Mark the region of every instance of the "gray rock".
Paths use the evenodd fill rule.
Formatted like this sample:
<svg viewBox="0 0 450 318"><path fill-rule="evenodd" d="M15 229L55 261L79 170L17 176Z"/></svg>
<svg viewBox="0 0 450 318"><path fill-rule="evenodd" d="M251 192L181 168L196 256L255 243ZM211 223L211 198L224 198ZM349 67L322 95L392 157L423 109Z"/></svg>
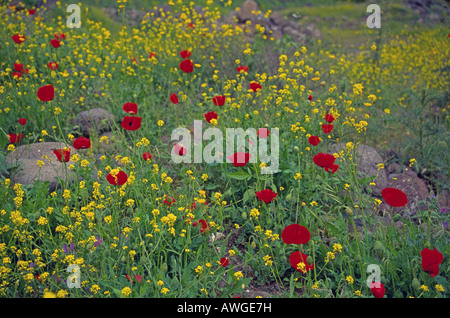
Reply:
<svg viewBox="0 0 450 318"><path fill-rule="evenodd" d="M74 162L70 161L63 163L59 162L53 151L55 149L63 149L66 145L60 142L42 142L17 147L13 153L9 153L6 158L7 165L14 167L11 172L11 182L14 184L19 183L23 185L33 184L37 180L44 182L49 180L49 190L53 191L60 186L60 179L65 182L69 182L73 180L72 171L67 167ZM68 147L71 151L71 156L78 152L73 147L69 146ZM44 162L44 166L40 167L37 164L38 159ZM47 155L47 160L42 157Z"/></svg>
<svg viewBox="0 0 450 318"><path fill-rule="evenodd" d="M73 124L80 126L81 132L85 137L89 137L92 130L99 134L106 131L110 131L113 124L114 126L115 118L109 111L101 108L94 108L89 110L79 113L74 120Z"/></svg>
<svg viewBox="0 0 450 318"><path fill-rule="evenodd" d="M252 12L256 12L259 11L259 7L258 3L252 0L246 0L240 7L236 14L236 15L238 19L241 23L251 19L253 15Z"/></svg>

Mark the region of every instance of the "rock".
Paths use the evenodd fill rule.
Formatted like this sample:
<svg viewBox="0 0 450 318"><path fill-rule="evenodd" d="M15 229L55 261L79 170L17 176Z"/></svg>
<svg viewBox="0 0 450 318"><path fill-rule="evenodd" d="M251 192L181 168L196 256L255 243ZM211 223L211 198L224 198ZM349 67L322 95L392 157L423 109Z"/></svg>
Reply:
<svg viewBox="0 0 450 318"><path fill-rule="evenodd" d="M438 205L442 212L442 209L446 209L443 211L449 211L450 209L450 200L449 191L447 190L442 190L437 196L438 201Z"/></svg>
<svg viewBox="0 0 450 318"><path fill-rule="evenodd" d="M287 20L285 19L284 18L279 12L275 11L273 12L272 12L270 16L270 20L273 24L278 26L282 28L284 26L287 24Z"/></svg>
<svg viewBox="0 0 450 318"><path fill-rule="evenodd" d="M378 164L383 163L383 159L379 153L373 148L364 144L360 144L355 151L357 158L356 160L357 166L358 177L375 177L374 183L377 185L369 187L372 189L372 195L379 197L381 196L381 192L387 185L389 181L385 169L378 169ZM338 152L342 150L346 153L346 143L339 143L332 146L328 153L332 154Z"/></svg>
<svg viewBox="0 0 450 318"><path fill-rule="evenodd" d="M119 135L110 131L108 132L103 133L97 137L99 141L94 143L96 149L98 149L98 153L101 157L101 155L114 156L118 154L119 154L120 148L121 137ZM108 139L105 141L99 142L102 137L106 137Z"/></svg>
<svg viewBox="0 0 450 318"><path fill-rule="evenodd" d="M251 0L246 0L240 7L236 14L236 16L238 19L240 23L244 23L245 21L250 20L253 15L252 11L253 12L255 12L259 11L259 7L257 3L255 1Z"/></svg>
<svg viewBox="0 0 450 318"><path fill-rule="evenodd" d="M70 161L63 163L59 162L53 152L54 149L63 149L66 145L60 142L42 142L17 147L13 153L9 153L6 158L7 165L17 166L11 173L11 181L13 184L18 183L25 185L33 184L35 180L39 180L43 182L49 181L49 191L53 191L60 186L60 182L58 179L69 182L73 180L72 172L67 167L74 162ZM68 147L71 151L71 156L78 152L73 147L69 146ZM40 168L37 164L38 160L44 161L44 165ZM47 155L47 160L42 157Z"/></svg>
<svg viewBox="0 0 450 318"><path fill-rule="evenodd" d="M91 131L95 131L99 134L103 132L110 131L113 124L114 126L115 118L109 111L101 108L95 108L81 112L77 115L73 122L76 125L80 126L81 132L85 137L90 137Z"/></svg>

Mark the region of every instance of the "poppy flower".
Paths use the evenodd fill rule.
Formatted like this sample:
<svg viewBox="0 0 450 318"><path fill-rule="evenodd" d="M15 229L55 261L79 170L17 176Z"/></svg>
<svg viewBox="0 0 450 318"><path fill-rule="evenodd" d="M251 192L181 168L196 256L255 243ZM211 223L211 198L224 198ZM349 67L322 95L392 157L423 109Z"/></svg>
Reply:
<svg viewBox="0 0 450 318"><path fill-rule="evenodd" d="M137 114L138 110L138 107L136 103L125 103L123 106L123 110L128 113L131 114Z"/></svg>
<svg viewBox="0 0 450 318"><path fill-rule="evenodd" d="M55 39L66 39L66 37L64 33L55 33L54 36Z"/></svg>
<svg viewBox="0 0 450 318"><path fill-rule="evenodd" d="M190 73L194 71L193 70L194 64L193 66L193 61L189 59L185 59L179 64L179 68L184 72L186 73Z"/></svg>
<svg viewBox="0 0 450 318"><path fill-rule="evenodd" d="M308 140L308 141L311 145L316 146L320 143L320 138L317 136L310 136Z"/></svg>
<svg viewBox="0 0 450 318"><path fill-rule="evenodd" d="M164 199L163 204L166 205L171 206L174 202L175 204L175 199L172 197L168 197Z"/></svg>
<svg viewBox="0 0 450 318"><path fill-rule="evenodd" d="M371 282L369 285L369 287L373 295L377 298L383 298L385 294L385 288L382 282Z"/></svg>
<svg viewBox="0 0 450 318"><path fill-rule="evenodd" d="M184 50L180 52L179 51L180 56L184 59L186 59L190 57L191 56L191 52L188 50Z"/></svg>
<svg viewBox="0 0 450 318"><path fill-rule="evenodd" d="M21 73L23 74L27 74L29 71L29 69L27 68L22 68Z"/></svg>
<svg viewBox="0 0 450 318"><path fill-rule="evenodd" d="M127 274L126 273L126 277L128 281L134 282L133 279L134 277L138 282L139 283L140 283L142 279L142 276L140 275L133 275L131 279L130 280L130 276Z"/></svg>
<svg viewBox="0 0 450 318"><path fill-rule="evenodd" d="M14 63L14 70L17 72L21 72L23 68L24 64L16 63Z"/></svg>
<svg viewBox="0 0 450 318"><path fill-rule="evenodd" d="M246 66L238 66L236 69L238 73L244 72L248 72L248 69L250 69Z"/></svg>
<svg viewBox="0 0 450 318"><path fill-rule="evenodd" d="M257 132L258 137L262 139L264 139L268 137L270 133L270 131L266 128L259 128Z"/></svg>
<svg viewBox="0 0 450 318"><path fill-rule="evenodd" d="M59 162L63 162L62 161L64 157L64 162L68 162L70 159L70 148L68 149L54 149L53 152L56 156Z"/></svg>
<svg viewBox="0 0 450 318"><path fill-rule="evenodd" d="M16 34L12 36L12 40L17 44L21 44L22 43L26 40L25 36L17 34Z"/></svg>
<svg viewBox="0 0 450 318"><path fill-rule="evenodd" d="M142 119L141 117L131 116L124 116L121 126L126 130L130 131L134 131L138 130L141 126Z"/></svg>
<svg viewBox="0 0 450 318"><path fill-rule="evenodd" d="M179 102L178 96L174 93L170 95L170 101L175 104L178 104Z"/></svg>
<svg viewBox="0 0 450 318"><path fill-rule="evenodd" d="M220 260L220 265L223 267L225 267L229 265L229 259L225 257L222 257Z"/></svg>
<svg viewBox="0 0 450 318"><path fill-rule="evenodd" d="M18 72L13 72L13 78L17 79L22 77L22 74Z"/></svg>
<svg viewBox="0 0 450 318"><path fill-rule="evenodd" d="M152 159L152 155L148 152L144 152L146 153L143 153L143 159L147 161L147 160L151 160Z"/></svg>
<svg viewBox="0 0 450 318"><path fill-rule="evenodd" d="M58 69L59 66L58 63L54 62L51 62L47 64L48 68L52 69L50 70L54 70Z"/></svg>
<svg viewBox="0 0 450 318"><path fill-rule="evenodd" d="M117 174L113 174L111 171L106 177L107 181L112 185L118 185L120 186L126 183L128 179L128 178L127 174L123 171L119 170Z"/></svg>
<svg viewBox="0 0 450 318"><path fill-rule="evenodd" d="M55 39L52 39L50 42L51 46L55 48L59 48L61 44L59 40Z"/></svg>
<svg viewBox="0 0 450 318"><path fill-rule="evenodd" d="M216 96L212 98L214 105L219 106L223 106L225 102L226 98L225 95L220 95L222 96Z"/></svg>
<svg viewBox="0 0 450 318"><path fill-rule="evenodd" d="M334 164L336 158L333 155L324 153L318 153L318 154L313 156L313 162L317 165L323 168L328 167L329 167Z"/></svg>
<svg viewBox="0 0 450 318"><path fill-rule="evenodd" d="M276 197L278 194L279 193L275 193L270 189L264 189L266 190L262 190L255 193L259 200L265 202L265 203L269 203L273 201Z"/></svg>
<svg viewBox="0 0 450 318"><path fill-rule="evenodd" d="M173 148L175 153L176 154L180 156L185 156L183 155L187 154L187 148L186 148L182 146L177 143L175 143Z"/></svg>
<svg viewBox="0 0 450 318"><path fill-rule="evenodd" d="M53 100L54 96L54 87L50 84L48 85L46 85L39 88L37 92L38 99L45 102Z"/></svg>
<svg viewBox="0 0 450 318"><path fill-rule="evenodd" d="M19 143L25 136L22 134L8 134L7 137L8 135L9 142L15 144L15 143Z"/></svg>
<svg viewBox="0 0 450 318"><path fill-rule="evenodd" d="M203 233L207 231L208 229L209 231L209 225L206 220L202 219L200 219L199 222L201 225L201 233Z"/></svg>
<svg viewBox="0 0 450 318"><path fill-rule="evenodd" d="M19 118L19 120L18 120L20 125L24 126L27 122L27 119L25 118Z"/></svg>
<svg viewBox="0 0 450 318"><path fill-rule="evenodd" d="M381 193L386 202L390 205L394 207L401 207L405 206L408 202L408 200L406 194L402 191L398 189L389 187L384 189L383 189Z"/></svg>
<svg viewBox="0 0 450 318"><path fill-rule="evenodd" d="M35 10L33 9L29 9L28 12L29 15L34 15L35 14Z"/></svg>
<svg viewBox="0 0 450 318"><path fill-rule="evenodd" d="M427 249L429 248L425 248L421 251L422 263L422 267L425 272L429 273L431 277L435 277L438 275L439 271L439 266L442 262L444 258L442 254L435 247L433 250Z"/></svg>
<svg viewBox="0 0 450 318"><path fill-rule="evenodd" d="M241 152L237 152L232 155L228 156L227 159L234 165L232 166L238 167L245 166L249 161L252 155L249 153Z"/></svg>
<svg viewBox="0 0 450 318"><path fill-rule="evenodd" d="M194 23L188 23L187 26L189 28L194 28L195 27Z"/></svg>
<svg viewBox="0 0 450 318"><path fill-rule="evenodd" d="M151 58L156 57L156 53L155 52L151 52L149 55L149 59L153 59Z"/></svg>
<svg viewBox="0 0 450 318"><path fill-rule="evenodd" d="M331 133L331 132L333 129L333 125L331 124L323 124L322 127L323 132L326 134Z"/></svg>
<svg viewBox="0 0 450 318"><path fill-rule="evenodd" d="M292 224L287 226L286 226L282 232L282 239L284 243L289 244L307 244L309 241L311 237L309 230L305 227L301 225L297 224Z"/></svg>
<svg viewBox="0 0 450 318"><path fill-rule="evenodd" d="M218 115L214 111L210 111L212 112L209 112L205 114L204 115L205 118L208 123L210 123L212 119L216 119L217 121Z"/></svg>
<svg viewBox="0 0 450 318"><path fill-rule="evenodd" d="M325 116L325 120L329 123L331 124L335 119L333 115L329 114L326 114Z"/></svg>
<svg viewBox="0 0 450 318"><path fill-rule="evenodd" d="M91 145L90 139L89 139L85 137L79 137L75 139L73 143L73 147L78 150L81 149L88 149L92 146Z"/></svg>
<svg viewBox="0 0 450 318"><path fill-rule="evenodd" d="M308 100L311 101L313 100L313 96L311 94L308 96Z"/></svg>
<svg viewBox="0 0 450 318"><path fill-rule="evenodd" d="M329 165L331 166L324 167L324 170L331 173L334 173L338 170L339 166L339 165L332 163L334 164Z"/></svg>
<svg viewBox="0 0 450 318"><path fill-rule="evenodd" d="M257 91L262 89L262 87L259 83L253 82L251 83L250 84L250 89L255 92L257 92Z"/></svg>
<svg viewBox="0 0 450 318"><path fill-rule="evenodd" d="M308 265L307 260L308 256L305 254L298 251L295 251L290 255L289 260L293 268L300 272L305 273L312 269L314 269L314 264ZM304 266L299 266L302 262Z"/></svg>

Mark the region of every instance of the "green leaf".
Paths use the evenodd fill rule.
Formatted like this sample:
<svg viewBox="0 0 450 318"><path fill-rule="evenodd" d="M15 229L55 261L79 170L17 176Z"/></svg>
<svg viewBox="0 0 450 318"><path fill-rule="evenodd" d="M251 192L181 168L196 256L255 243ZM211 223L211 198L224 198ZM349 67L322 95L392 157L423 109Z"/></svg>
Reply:
<svg viewBox="0 0 450 318"><path fill-rule="evenodd" d="M241 171L235 171L237 172L233 172L226 175L229 177L238 180L246 180L252 177L251 176L251 175L245 172Z"/></svg>
<svg viewBox="0 0 450 318"><path fill-rule="evenodd" d="M0 132L0 150L3 150L8 142L8 140L7 136L2 129Z"/></svg>

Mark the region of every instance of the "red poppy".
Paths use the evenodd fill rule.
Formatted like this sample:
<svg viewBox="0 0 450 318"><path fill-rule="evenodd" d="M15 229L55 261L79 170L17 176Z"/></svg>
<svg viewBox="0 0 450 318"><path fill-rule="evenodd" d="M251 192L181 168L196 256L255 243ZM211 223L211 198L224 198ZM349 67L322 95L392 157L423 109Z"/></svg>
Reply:
<svg viewBox="0 0 450 318"><path fill-rule="evenodd" d="M222 257L220 260L220 265L223 267L225 267L229 265L229 259L225 257Z"/></svg>
<svg viewBox="0 0 450 318"><path fill-rule="evenodd" d="M273 201L276 197L279 194L274 192L270 189L264 189L266 190L262 190L255 193L259 200L265 202L265 203L269 203Z"/></svg>
<svg viewBox="0 0 450 318"><path fill-rule="evenodd" d="M170 95L170 101L175 104L178 104L179 102L178 96L174 93Z"/></svg>
<svg viewBox="0 0 450 318"><path fill-rule="evenodd" d="M250 89L254 91L255 92L262 89L262 87L259 83L253 82L251 83L250 84Z"/></svg>
<svg viewBox="0 0 450 318"><path fill-rule="evenodd" d="M241 152L237 152L232 155L228 156L227 159L234 165L232 166L238 167L245 166L249 161L252 155L249 153Z"/></svg>
<svg viewBox="0 0 450 318"><path fill-rule="evenodd" d="M12 40L17 44L21 44L22 43L26 40L25 36L17 34L12 36Z"/></svg>
<svg viewBox="0 0 450 318"><path fill-rule="evenodd" d="M250 69L246 66L239 66L236 68L237 72L241 73L242 72L248 72L248 69Z"/></svg>
<svg viewBox="0 0 450 318"><path fill-rule="evenodd" d="M28 12L29 15L34 15L35 14L35 10L33 9L29 9Z"/></svg>
<svg viewBox="0 0 450 318"><path fill-rule="evenodd" d="M131 114L137 114L138 110L138 107L136 103L125 103L123 106L123 110L128 113Z"/></svg>
<svg viewBox="0 0 450 318"><path fill-rule="evenodd" d="M21 73L23 74L27 74L29 72L28 68L22 68Z"/></svg>
<svg viewBox="0 0 450 318"><path fill-rule="evenodd" d="M282 232L282 239L284 243L289 244L307 244L309 241L311 237L309 230L305 227L301 225L297 224L292 224L287 226L286 226Z"/></svg>
<svg viewBox="0 0 450 318"><path fill-rule="evenodd" d="M199 222L201 225L201 233L203 233L207 231L208 229L209 231L209 225L206 220L202 219L200 219Z"/></svg>
<svg viewBox="0 0 450 318"><path fill-rule="evenodd" d="M385 288L382 282L371 282L369 285L369 287L373 295L377 298L383 298L385 294Z"/></svg>
<svg viewBox="0 0 450 318"><path fill-rule="evenodd" d="M383 189L381 193L386 202L390 205L394 207L401 207L405 206L408 202L408 200L406 194L402 191L398 189L388 187L388 188Z"/></svg>
<svg viewBox="0 0 450 318"><path fill-rule="evenodd" d="M442 262L444 258L442 254L435 247L433 250L427 249L429 248L425 248L421 251L422 263L422 267L425 272L429 273L431 277L435 277L438 275L439 271L439 266Z"/></svg>
<svg viewBox="0 0 450 318"><path fill-rule="evenodd" d="M54 70L58 69L59 66L58 63L54 62L51 62L47 64L48 68L52 69L50 70Z"/></svg>
<svg viewBox="0 0 450 318"><path fill-rule="evenodd" d="M311 94L308 96L308 100L311 101L313 100L313 96Z"/></svg>
<svg viewBox="0 0 450 318"><path fill-rule="evenodd" d="M305 273L312 269L314 269L314 265L313 263L309 265L307 261L308 256L305 254L298 251L295 251L290 255L289 260L293 268L300 272ZM304 264L303 268L299 266L300 262Z"/></svg>
<svg viewBox="0 0 450 318"><path fill-rule="evenodd" d="M190 57L191 56L191 52L188 50L184 50L180 52L179 51L180 56L184 59L186 59Z"/></svg>
<svg viewBox="0 0 450 318"><path fill-rule="evenodd" d="M331 133L331 132L333 129L333 125L331 124L323 124L322 127L323 132L326 134Z"/></svg>
<svg viewBox="0 0 450 318"><path fill-rule="evenodd" d="M313 156L313 162L317 165L323 168L328 167L329 167L334 164L336 158L333 155L329 154L322 153L318 153L318 154Z"/></svg>
<svg viewBox="0 0 450 318"><path fill-rule="evenodd" d="M78 150L81 149L88 149L92 146L91 145L90 139L89 139L85 137L79 137L75 139L73 143L73 147Z"/></svg>
<svg viewBox="0 0 450 318"><path fill-rule="evenodd" d="M148 152L144 152L146 153L143 153L143 159L147 161L147 160L151 160L152 159L152 155Z"/></svg>
<svg viewBox="0 0 450 318"><path fill-rule="evenodd" d="M189 59L185 59L179 64L179 68L184 72L186 73L190 73L194 71L193 70L194 64L193 66L193 61Z"/></svg>
<svg viewBox="0 0 450 318"><path fill-rule="evenodd" d="M180 156L185 156L183 155L187 154L187 148L186 148L182 146L177 143L175 143L173 148L175 153L176 154Z"/></svg>
<svg viewBox="0 0 450 318"><path fill-rule="evenodd" d="M212 98L214 105L219 106L223 106L225 102L226 98L225 95L220 95L222 96L216 96Z"/></svg>
<svg viewBox="0 0 450 318"><path fill-rule="evenodd" d="M265 128L259 128L257 132L258 137L262 139L264 139L268 137L270 133L269 129Z"/></svg>
<svg viewBox="0 0 450 318"><path fill-rule="evenodd" d="M20 125L24 126L27 122L27 119L25 118L19 118L19 120L18 120Z"/></svg>
<svg viewBox="0 0 450 318"><path fill-rule="evenodd" d="M59 162L62 162L63 157L64 158L64 162L68 162L70 159L70 147L68 150L64 149L57 149L53 150L53 152L56 156Z"/></svg>
<svg viewBox="0 0 450 318"><path fill-rule="evenodd" d="M156 53L155 52L151 52L149 55L149 59L153 59L151 58L156 57Z"/></svg>
<svg viewBox="0 0 450 318"><path fill-rule="evenodd" d="M8 135L9 142L15 144L15 143L19 143L25 136L22 134L8 134L7 137Z"/></svg>
<svg viewBox="0 0 450 318"><path fill-rule="evenodd" d="M189 28L194 28L195 27L194 23L188 23L187 26Z"/></svg>
<svg viewBox="0 0 450 318"><path fill-rule="evenodd" d="M333 115L329 114L326 114L325 116L325 120L329 123L331 124L335 119Z"/></svg>
<svg viewBox="0 0 450 318"><path fill-rule="evenodd" d="M37 97L38 95L39 100L44 101L44 102L53 100L54 96L54 87L50 84L48 85L46 85L39 88L37 92Z"/></svg>
<svg viewBox="0 0 450 318"><path fill-rule="evenodd" d="M308 141L311 145L316 146L320 143L320 138L317 136L310 136L308 140Z"/></svg>
<svg viewBox="0 0 450 318"><path fill-rule="evenodd" d="M214 111L210 111L212 112L209 112L205 114L204 115L205 118L208 123L210 123L212 119L216 119L217 121L218 115Z"/></svg>
<svg viewBox="0 0 450 318"><path fill-rule="evenodd" d="M51 46L55 48L59 48L61 44L59 40L55 39L52 39L50 42Z"/></svg>
<svg viewBox="0 0 450 318"><path fill-rule="evenodd" d="M334 164L329 165L331 166L324 167L324 170L331 173L334 173L338 170L339 166L339 165L332 163Z"/></svg>
<svg viewBox="0 0 450 318"><path fill-rule="evenodd" d="M171 206L174 202L175 204L175 199L172 197L168 197L164 199L163 204L166 205Z"/></svg>
<svg viewBox="0 0 450 318"><path fill-rule="evenodd" d="M66 37L64 33L55 33L54 36L55 39L66 39Z"/></svg>
<svg viewBox="0 0 450 318"><path fill-rule="evenodd" d="M141 127L142 119L141 117L133 116L124 116L121 126L126 130L131 131L135 131L139 129Z"/></svg>
<svg viewBox="0 0 450 318"><path fill-rule="evenodd" d="M13 72L13 78L17 79L22 77L22 74L18 72Z"/></svg>
<svg viewBox="0 0 450 318"><path fill-rule="evenodd" d="M116 175L114 175L111 173L109 173L106 177L107 181L112 185L118 185L120 186L126 183L128 179L128 178L127 174L123 171L119 171Z"/></svg>
<svg viewBox="0 0 450 318"><path fill-rule="evenodd" d="M21 72L23 68L24 64L14 63L14 70L17 72Z"/></svg>
<svg viewBox="0 0 450 318"><path fill-rule="evenodd" d="M131 279L130 280L130 276L127 274L126 273L126 277L128 281L134 282L133 279L134 277L138 282L139 283L140 283L142 279L142 276L140 275L133 275Z"/></svg>

